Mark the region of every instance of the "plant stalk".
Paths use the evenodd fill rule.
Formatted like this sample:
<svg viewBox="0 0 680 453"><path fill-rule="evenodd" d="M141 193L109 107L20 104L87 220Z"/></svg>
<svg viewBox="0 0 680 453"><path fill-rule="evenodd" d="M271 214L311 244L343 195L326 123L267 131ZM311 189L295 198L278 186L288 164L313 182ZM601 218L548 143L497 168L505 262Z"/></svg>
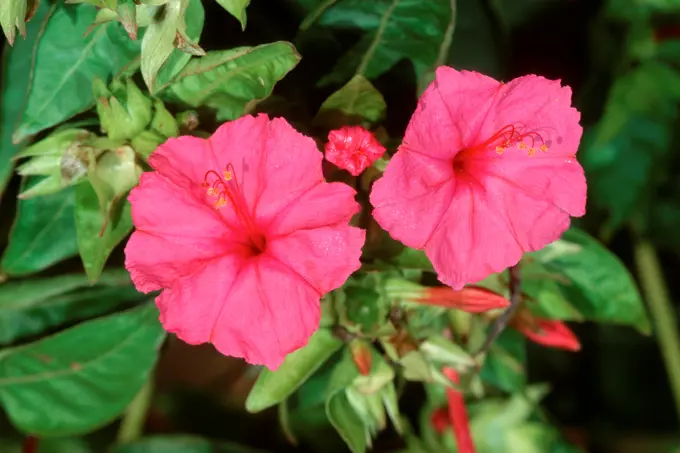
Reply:
<svg viewBox="0 0 680 453"><path fill-rule="evenodd" d="M135 397L126 410L121 421L117 438L117 443L122 444L133 442L141 437L143 433L144 425L146 421L153 394L153 376L151 376L147 382Z"/></svg>
<svg viewBox="0 0 680 453"><path fill-rule="evenodd" d="M669 294L656 251L649 241L643 239L636 243L634 249L635 262L643 293L652 316L657 338L664 360L669 381L675 402L677 416L680 422L680 336L678 331L677 318Z"/></svg>
<svg viewBox="0 0 680 453"><path fill-rule="evenodd" d="M505 329L508 323L514 316L521 305L522 298L520 264L508 268L509 278L510 300L510 306L493 323L491 331L481 347L474 355L477 358L486 353L493 343Z"/></svg>

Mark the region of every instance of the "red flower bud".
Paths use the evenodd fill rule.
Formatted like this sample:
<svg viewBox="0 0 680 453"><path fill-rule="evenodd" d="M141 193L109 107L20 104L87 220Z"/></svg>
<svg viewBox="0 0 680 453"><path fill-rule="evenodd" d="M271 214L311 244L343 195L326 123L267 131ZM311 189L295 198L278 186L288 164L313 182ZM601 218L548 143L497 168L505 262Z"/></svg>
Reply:
<svg viewBox="0 0 680 453"><path fill-rule="evenodd" d="M458 449L458 453L475 453L475 447L471 435L468 416L463 396L460 392L449 387L446 390L447 394L449 415L451 423L453 427ZM454 383L459 384L460 380L456 370L446 367L441 372Z"/></svg>
<svg viewBox="0 0 680 453"><path fill-rule="evenodd" d="M536 318L527 310L523 310L513 320L511 325L531 341L545 346L572 351L577 351L581 349L580 342L574 333L562 321Z"/></svg>
<svg viewBox="0 0 680 453"><path fill-rule="evenodd" d="M432 287L424 288L422 296L413 299L413 301L425 304L439 306L447 308L453 308L472 313L479 313L494 309L503 308L508 307L509 301L505 297L480 287L466 287L461 290L456 291L449 287Z"/></svg>
<svg viewBox="0 0 680 453"><path fill-rule="evenodd" d="M430 421L434 429L438 434L442 434L450 425L450 422L448 413L448 409L446 407L437 409L432 413Z"/></svg>
<svg viewBox="0 0 680 453"><path fill-rule="evenodd" d="M370 374L372 368L373 360L372 362L373 357L371 349L366 342L359 340L355 340L350 343L350 350L352 358L360 374L366 376Z"/></svg>

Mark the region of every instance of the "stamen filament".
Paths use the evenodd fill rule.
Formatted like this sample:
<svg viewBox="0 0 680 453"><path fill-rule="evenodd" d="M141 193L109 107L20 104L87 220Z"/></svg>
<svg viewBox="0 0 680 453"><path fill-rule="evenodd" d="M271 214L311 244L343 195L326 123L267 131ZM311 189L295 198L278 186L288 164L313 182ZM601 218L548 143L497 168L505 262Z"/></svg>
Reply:
<svg viewBox="0 0 680 453"><path fill-rule="evenodd" d="M259 232L255 221L239 185L233 166L230 162L222 175L213 170L206 171L203 186L206 187L211 186L207 191L208 195L218 197L214 203L215 210L226 205L228 199L239 219L247 231L254 246L260 250L264 250L265 246L265 239ZM216 179L209 185L208 178L212 176Z"/></svg>

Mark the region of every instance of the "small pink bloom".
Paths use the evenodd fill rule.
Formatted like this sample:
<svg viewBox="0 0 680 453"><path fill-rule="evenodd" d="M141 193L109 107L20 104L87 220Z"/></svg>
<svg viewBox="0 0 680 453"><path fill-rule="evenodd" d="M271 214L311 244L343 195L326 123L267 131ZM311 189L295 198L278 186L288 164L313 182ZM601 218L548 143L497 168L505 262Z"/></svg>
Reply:
<svg viewBox="0 0 680 453"><path fill-rule="evenodd" d="M361 173L383 155L386 149L380 143L371 132L359 126L345 126L340 129L330 131L327 144L325 146L326 153L325 156L328 161L356 176Z"/></svg>
<svg viewBox="0 0 680 453"><path fill-rule="evenodd" d="M443 287L429 287L424 289L422 296L412 299L413 301L425 304L457 309L471 313L479 313L495 309L508 307L509 302L506 298L483 288L475 287L467 287L457 291L450 288L441 286Z"/></svg>
<svg viewBox="0 0 680 453"><path fill-rule="evenodd" d="M246 117L224 124L208 139L186 136L168 140L150 156L149 162L155 171L143 174L139 186L130 193L133 220L137 229L126 246L126 265L137 288L144 292L164 289L156 301L160 311L160 319L165 328L189 344L212 343L222 353L276 369L288 353L304 346L319 324L321 295L339 287L358 267L365 232L348 226L349 219L360 209L354 198L355 191L345 184L325 182L321 171L322 157L313 140L297 132L283 119L270 120L266 115Z"/></svg>
<svg viewBox="0 0 680 453"><path fill-rule="evenodd" d="M475 453L476 449L471 435L468 415L463 396L460 392L449 387L446 390L447 395L449 416L456 440L458 453ZM460 380L456 370L446 367L442 369L443 374L455 384L460 384Z"/></svg>
<svg viewBox="0 0 680 453"><path fill-rule="evenodd" d="M580 342L576 336L562 321L545 319L535 317L528 309L525 308L520 310L511 321L510 325L530 340L536 343L546 346L573 351L577 351L581 349Z"/></svg>
<svg viewBox="0 0 680 453"><path fill-rule="evenodd" d="M571 90L558 82L532 75L521 77L504 84L478 73L439 67L436 72L436 78L423 95L406 131L403 143L388 165L383 177L374 184L370 198L377 222L396 239L413 248L425 250L441 281L457 289L517 263L524 252L537 250L554 241L569 227L571 217L585 214L586 183L583 171L575 157L582 132L579 112L571 107Z"/></svg>

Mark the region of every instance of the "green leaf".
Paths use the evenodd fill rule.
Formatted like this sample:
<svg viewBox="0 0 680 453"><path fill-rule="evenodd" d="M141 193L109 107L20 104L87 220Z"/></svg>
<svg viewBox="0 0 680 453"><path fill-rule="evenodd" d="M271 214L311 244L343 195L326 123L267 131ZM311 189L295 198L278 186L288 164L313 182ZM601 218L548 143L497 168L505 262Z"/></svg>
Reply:
<svg viewBox="0 0 680 453"><path fill-rule="evenodd" d="M16 37L16 30L18 30L22 37L26 37L26 22L30 21L37 9L39 0L5 0L0 7L0 24L10 45L13 45Z"/></svg>
<svg viewBox="0 0 680 453"><path fill-rule="evenodd" d="M554 272L553 268L546 267L544 263L529 258L522 261L522 290L530 302L525 305L535 315L542 318L577 321L582 322L586 320L583 314L566 295L563 289L563 285L571 285L571 280L560 273ZM563 246L574 247L565 241L557 241L547 247L554 250ZM503 274L502 278L507 288L508 280L507 275Z"/></svg>
<svg viewBox="0 0 680 453"><path fill-rule="evenodd" d="M172 100L194 107L205 106L216 109L218 120L233 120L252 110L257 103L270 95L276 83L298 64L300 58L292 44L285 42L276 42L255 47L240 47L225 51L209 52L205 57L192 59L163 94Z"/></svg>
<svg viewBox="0 0 680 453"><path fill-rule="evenodd" d="M12 276L21 276L38 272L64 259L74 256L77 252L76 232L74 216L74 188L70 187L54 194L26 200L20 200L18 204L18 213L9 238L9 243L0 260L0 273ZM29 188L40 181L36 178L29 178L24 186Z"/></svg>
<svg viewBox="0 0 680 453"><path fill-rule="evenodd" d="M526 385L526 342L523 336L514 330L505 330L497 340L492 345L487 355L481 371L481 376L484 381L505 391L510 392L518 392L524 389Z"/></svg>
<svg viewBox="0 0 680 453"><path fill-rule="evenodd" d="M421 343L420 348L421 352L431 361L444 365L459 367L473 367L475 362L470 353L457 344L447 339L441 335L430 335L425 341Z"/></svg>
<svg viewBox="0 0 680 453"><path fill-rule="evenodd" d="M531 255L553 272L566 277L570 283L560 285L565 297L586 320L631 325L645 333L650 332L650 326L640 294L632 277L621 261L597 241L584 232L572 227L563 236L561 240Z"/></svg>
<svg viewBox="0 0 680 453"><path fill-rule="evenodd" d="M123 269L105 272L98 286L89 287L87 279L83 274L64 275L48 278L13 281L0 285L0 345L5 345L30 336L42 333L49 329L60 326L68 322L78 321L99 315L122 304L139 301L144 296L136 291L130 280L128 272Z"/></svg>
<svg viewBox="0 0 680 453"><path fill-rule="evenodd" d="M367 445L367 435L366 428L363 421L355 411L348 399L347 394L343 391L330 397L326 404L326 413L331 423L338 432L353 453L362 453L366 451Z"/></svg>
<svg viewBox="0 0 680 453"><path fill-rule="evenodd" d="M393 67L396 63L405 58L412 62L418 79L436 62L451 18L451 9L450 0L432 0L425 2L418 0L378 0L369 2L362 0L345 0L328 9L319 20L319 24L340 28L357 27L367 32L360 42L341 58L330 75L322 79L322 84L344 81L354 72L370 79L376 78Z"/></svg>
<svg viewBox="0 0 680 453"><path fill-rule="evenodd" d="M616 228L631 215L644 199L645 192L654 190L655 165L665 166L665 157L670 151L680 99L680 75L666 64L647 60L622 77L616 80L609 95L603 116L591 133L584 138L580 159L589 177L589 196L595 204L609 211L611 228Z"/></svg>
<svg viewBox="0 0 680 453"><path fill-rule="evenodd" d="M258 412L279 403L295 392L313 373L337 351L341 348L342 342L334 336L328 329L320 328L310 339L306 346L288 355L277 371L271 371L267 369L262 370L246 401L246 409L250 412Z"/></svg>
<svg viewBox="0 0 680 453"><path fill-rule="evenodd" d="M394 262L400 269L406 268L427 271L434 271L433 267L430 261L427 257L424 251L406 247L395 259Z"/></svg>
<svg viewBox="0 0 680 453"><path fill-rule="evenodd" d="M89 280L93 282L97 281L111 252L131 231L133 227L130 203L126 200L119 202L112 202L106 212L101 211L98 196L91 184L84 183L76 187L75 196L76 201L75 214L78 249Z"/></svg>
<svg viewBox="0 0 680 453"><path fill-rule="evenodd" d="M118 0L118 4L116 10L120 21L126 31L132 40L136 40L138 31L138 28L136 16L136 6L134 0Z"/></svg>
<svg viewBox="0 0 680 453"><path fill-rule="evenodd" d="M58 7L50 19L37 47L34 69L26 107L13 138L15 143L65 120L90 108L94 103L94 95L90 89L83 89L84 86L89 86L95 77L106 80L118 73L139 54L140 45L138 41L131 41L120 23L106 23L99 26L90 34L83 36L97 14L97 9L91 5L83 4L78 6Z"/></svg>
<svg viewBox="0 0 680 453"><path fill-rule="evenodd" d="M192 436L178 435L169 435L167 436L156 436L147 438L128 444L116 447L112 453L264 453L263 451L229 442L217 441L213 441Z"/></svg>
<svg viewBox="0 0 680 453"><path fill-rule="evenodd" d="M13 164L10 159L22 148L12 143L12 132L23 111L30 80L31 69L33 62L33 49L36 45L42 23L48 16L50 8L46 1L42 1L39 5L33 20L28 23L26 38L16 42L13 48L5 47L2 59L2 101L0 113L0 196L1 196L12 174Z"/></svg>
<svg viewBox="0 0 680 453"><path fill-rule="evenodd" d="M111 421L123 411L147 380L156 360L164 332L158 320L158 311L151 303L135 309L87 322L37 342L4 351L0 358L0 401L13 424L22 431L40 436L63 436L84 433Z"/></svg>
<svg viewBox="0 0 680 453"><path fill-rule="evenodd" d="M149 88L152 93L156 93L156 86L163 86L170 82L186 65L190 60L192 55L205 56L205 52L197 44L203 28L205 14L201 0L173 0L166 5L167 12L158 26L167 28L177 8L186 9L179 12L180 16L174 23L174 28L171 42L171 50L167 57L161 63L158 58L163 55L159 50L152 45L146 46L144 40L142 44L142 73ZM155 64L160 63L159 68L154 68L145 67L145 60ZM147 29L147 34L153 30L155 22ZM164 43L160 43L161 51L165 51ZM157 72L157 78L153 78Z"/></svg>
<svg viewBox="0 0 680 453"><path fill-rule="evenodd" d="M363 75L355 75L348 83L329 97L321 106L315 122L330 129L349 124L359 124L363 123L374 124L379 122L384 115L387 107L382 95Z"/></svg>
<svg viewBox="0 0 680 453"><path fill-rule="evenodd" d="M247 19L246 14L246 9L250 2L250 0L216 0L220 5L240 22L243 30L245 30L246 26Z"/></svg>

